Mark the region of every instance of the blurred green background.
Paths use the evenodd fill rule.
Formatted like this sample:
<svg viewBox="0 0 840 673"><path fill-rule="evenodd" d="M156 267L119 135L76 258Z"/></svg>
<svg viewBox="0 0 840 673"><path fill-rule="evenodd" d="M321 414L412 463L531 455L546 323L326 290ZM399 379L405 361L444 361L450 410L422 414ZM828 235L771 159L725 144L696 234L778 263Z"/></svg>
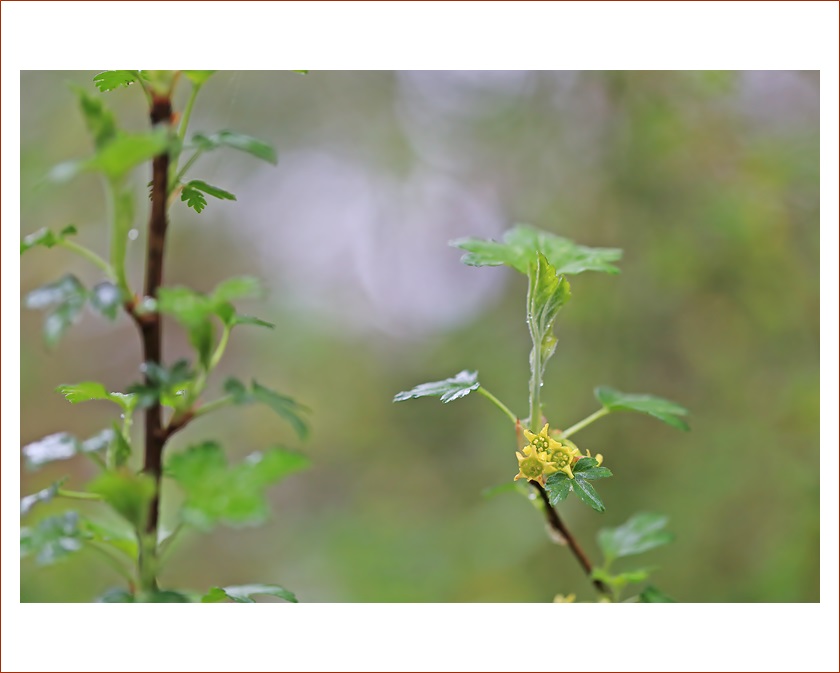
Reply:
<svg viewBox="0 0 840 673"><path fill-rule="evenodd" d="M447 241L466 235L497 237L514 222L526 222L585 244L624 248L621 276L585 274L571 278L573 296L557 322L558 350L547 371L544 408L553 425L566 426L597 409L591 390L601 384L668 397L690 407L692 431L686 435L644 416L616 413L576 435L580 448L603 453L616 478L598 484L608 510L599 515L572 498L562 508L564 519L595 558L596 529L619 524L637 510L668 513L676 542L640 558L637 565L658 567L653 583L680 601L819 601L819 316L819 74L810 72L311 72L218 72L202 90L193 118L192 131L236 130L270 141L281 156L276 169L234 152L216 152L199 162L190 175L237 193L238 203L213 201L200 216L177 202L172 210L165 282L209 290L226 276L248 273L262 278L268 301L248 303L246 310L277 323L275 332L240 328L210 394L233 372L288 393L313 409L313 437L303 448L315 464L269 491L274 515L264 527L183 536L163 576L164 586L196 589L257 581L283 584L305 601L550 601L558 592L593 601L595 594L568 551L549 542L540 513L515 492L485 499L483 489L509 481L516 471L514 436L505 417L477 395L445 406L429 399L391 404L395 392L469 368L517 413L526 416L529 342L524 313L525 279L507 268L465 268ZM93 72L23 72L21 76L21 233L76 223L81 241L106 252L101 187L93 176L56 186L42 179L53 164L90 154L90 144L67 81L92 89ZM52 390L59 384L96 379L118 391L137 379L140 349L135 329L124 317L114 326L88 313L52 353L40 340L41 314L21 310L21 443L64 430L87 438L109 423L111 410L94 403L73 407ZM235 459L275 443L299 447L291 430L265 409L229 409L189 426L167 450L217 436ZM121 580L86 552L46 569L22 559L21 601L87 601ZM90 284L96 273L63 250L37 250L22 259L22 293L71 271ZM88 463L72 461L21 474L22 495L36 491L66 473L77 488L94 475ZM145 102L137 89L106 94L127 128L145 129ZM169 361L189 353L182 332L168 322L164 350ZM138 238L131 246L133 282L139 284L146 213L137 213ZM65 501L38 507L23 523L28 525L67 506ZM164 522L173 522L178 505L175 487L164 494ZM136 175L139 203L149 176Z"/></svg>

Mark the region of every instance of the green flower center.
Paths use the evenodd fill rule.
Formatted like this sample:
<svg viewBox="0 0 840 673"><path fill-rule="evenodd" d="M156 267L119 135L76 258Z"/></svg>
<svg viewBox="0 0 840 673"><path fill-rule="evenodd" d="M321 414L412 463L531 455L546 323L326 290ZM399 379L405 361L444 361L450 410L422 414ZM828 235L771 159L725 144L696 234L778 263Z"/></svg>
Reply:
<svg viewBox="0 0 840 673"><path fill-rule="evenodd" d="M573 457L572 453L568 451L564 447L555 451L551 458L552 462L556 463L559 468L563 468L569 465Z"/></svg>
<svg viewBox="0 0 840 673"><path fill-rule="evenodd" d="M549 447L549 442L547 438L541 436L537 436L530 444L539 451L546 451Z"/></svg>
<svg viewBox="0 0 840 673"><path fill-rule="evenodd" d="M543 464L535 457L524 459L520 464L520 470L523 475L530 479L534 479L542 475L543 471Z"/></svg>

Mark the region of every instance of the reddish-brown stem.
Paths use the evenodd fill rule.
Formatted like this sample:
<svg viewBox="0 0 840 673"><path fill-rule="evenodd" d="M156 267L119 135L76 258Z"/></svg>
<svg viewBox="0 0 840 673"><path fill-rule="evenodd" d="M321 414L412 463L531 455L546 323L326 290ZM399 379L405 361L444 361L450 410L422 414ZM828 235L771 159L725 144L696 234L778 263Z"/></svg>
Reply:
<svg viewBox="0 0 840 673"><path fill-rule="evenodd" d="M611 591L602 581L591 578L593 567L582 548L561 519L555 508L551 504L548 495L542 485L534 481L529 482L538 492L543 502L546 519L550 527L559 535L568 542L569 547L598 592L604 596L611 599L612 595Z"/></svg>
<svg viewBox="0 0 840 673"><path fill-rule="evenodd" d="M156 298L163 276L163 263L167 224L167 208L169 156L168 151L153 158L152 176L151 211L149 223L144 293L146 297ZM151 503L145 532L154 536L158 527L160 503L160 483L162 472L162 456L167 434L162 422L162 408L159 400L145 411L145 450L143 471L154 478L156 486L155 495ZM160 314L155 312L144 315L137 323L141 333L144 363L162 364L162 334ZM153 97L150 115L152 126L171 125L172 113L170 97L157 95ZM145 383L150 383L148 374L144 374Z"/></svg>

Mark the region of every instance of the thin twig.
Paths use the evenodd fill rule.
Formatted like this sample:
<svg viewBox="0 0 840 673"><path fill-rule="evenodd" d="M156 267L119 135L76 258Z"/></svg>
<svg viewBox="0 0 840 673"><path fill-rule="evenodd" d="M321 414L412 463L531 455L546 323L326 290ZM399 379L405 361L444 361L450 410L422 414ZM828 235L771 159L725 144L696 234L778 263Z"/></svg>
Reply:
<svg viewBox="0 0 840 673"><path fill-rule="evenodd" d="M571 550L586 574L591 580L596 590L605 597L612 599L612 594L610 590L602 581L591 578L593 567L585 553L569 530L560 518L556 510L551 504L548 495L542 485L534 481L529 482L538 492L543 502L546 518L550 527L567 541Z"/></svg>

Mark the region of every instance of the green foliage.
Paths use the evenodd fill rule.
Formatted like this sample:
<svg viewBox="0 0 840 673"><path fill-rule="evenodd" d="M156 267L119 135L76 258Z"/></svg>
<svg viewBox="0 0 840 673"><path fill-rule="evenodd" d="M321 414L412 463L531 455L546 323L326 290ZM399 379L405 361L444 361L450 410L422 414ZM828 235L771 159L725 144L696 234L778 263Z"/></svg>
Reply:
<svg viewBox="0 0 840 673"><path fill-rule="evenodd" d="M663 530L667 524L668 518L662 515L649 513L638 513L621 526L613 529L602 529L598 535L598 543L608 565L616 559L642 553L671 542L673 538L672 534Z"/></svg>
<svg viewBox="0 0 840 673"><path fill-rule="evenodd" d="M242 151L273 165L277 165L277 155L273 147L253 137L225 130L210 135L200 134L194 134L191 143L192 147L203 152L210 151L222 147L228 147Z"/></svg>
<svg viewBox="0 0 840 673"><path fill-rule="evenodd" d="M207 203L204 197L205 193L218 199L236 201L235 195L220 188L208 184L199 180L192 180L182 186L181 200L186 202L189 207L194 209L197 213L201 213Z"/></svg>
<svg viewBox="0 0 840 673"><path fill-rule="evenodd" d="M185 492L186 498L181 513L183 521L199 528L208 530L218 523L225 523L232 526L255 525L264 522L268 512L264 492L272 484L293 473L306 467L310 461L300 454L277 447L264 452L251 454L243 463L230 467L220 445L211 440L191 447L182 453L174 455L167 461L165 474L178 482Z"/></svg>
<svg viewBox="0 0 840 673"><path fill-rule="evenodd" d="M556 270L541 253L536 253L535 260L530 263L528 273L529 280L528 305L528 323L533 343L533 348L530 358L532 376L538 377L541 386L547 362L555 352L557 340L553 333L553 326L559 311L571 296L571 290L567 280L562 275L558 275Z"/></svg>
<svg viewBox="0 0 840 673"><path fill-rule="evenodd" d="M491 240L468 238L452 241L449 245L468 251L460 260L465 264L472 266L492 266L505 265L515 269L523 274L528 275L532 263L537 253L542 254L555 269L557 274L575 274L587 271L596 271L614 274L619 273L619 269L610 263L621 259L622 250L611 248L595 248L578 245L568 239L521 224L505 232L501 242Z"/></svg>
<svg viewBox="0 0 840 673"><path fill-rule="evenodd" d="M234 378L228 378L224 385L225 392L230 395L234 404L241 405L256 403L265 404L279 416L290 424L301 439L307 438L309 430L307 422L303 417L309 410L295 401L293 398L280 394L261 385L256 381L252 381L250 389L240 381Z"/></svg>
<svg viewBox="0 0 840 673"><path fill-rule="evenodd" d="M203 152L227 146L276 165L278 156L272 147L252 137L227 131L195 135L189 147L195 153L179 167L190 118L197 94L215 71L174 71L101 71L93 80L100 93L139 84L154 121L153 129L139 132L119 129L116 117L100 97L73 87L94 150L91 157L58 165L49 173L52 180L66 180L86 171L103 175L108 208L109 260L69 239L77 230L71 225L57 232L44 228L22 238L21 254L35 247L63 247L95 265L106 276L88 291L73 274L28 293L24 303L30 308L50 310L43 325L46 342L51 347L81 315L85 304L112 321L124 310L138 327L149 361L140 364L144 380L128 387L126 393L111 392L97 380L61 385L56 389L70 402L108 401L119 406L122 413L107 429L83 441L68 433L56 433L23 447L22 453L29 468L85 454L101 469L84 491L62 489L63 479L21 500L21 515L57 496L105 504L119 515L119 530L68 513L21 529L21 553L46 564L88 545L127 579L130 590L110 591L98 599L102 602L190 602L201 597L157 588L162 551L176 533L162 540L157 528L160 511L160 463L167 440L196 417L228 404L264 403L290 423L302 439L308 434L304 406L255 382L248 387L230 378L223 398L204 404L200 401L209 376L219 364L235 325L274 326L261 318L238 314L232 302L261 294L258 280L244 276L224 280L209 295L183 287L160 287L166 228L165 213L155 207L149 221L145 287L142 293L133 288L126 270L129 234L134 224L133 188L126 178L131 170L165 155L169 158L166 174L161 161L152 161L151 202L167 209L179 189L183 201L200 213L209 197L236 202L236 195L201 180L182 181L186 171ZM169 459L166 472L184 487L185 499L181 514L185 522L204 529L221 522L249 526L267 518L265 492L268 486L309 464L303 456L278 447L250 455L243 463L231 467L218 444L207 441ZM185 329L196 355L195 368L184 358L167 367L160 359L163 314L173 316ZM294 602L295 596L279 585L252 585L217 588L223 599L250 603L254 594L269 594ZM135 413L146 409L144 473L128 469ZM175 86L184 79L193 86L183 113L167 115Z"/></svg>
<svg viewBox="0 0 840 673"><path fill-rule="evenodd" d="M22 527L20 533L20 557L33 556L39 565L50 565L81 549L84 533L80 526L79 515L75 512L69 511L59 515L53 516L43 519L34 527Z"/></svg>
<svg viewBox="0 0 840 673"><path fill-rule="evenodd" d="M156 490L154 479L150 476L145 474L137 474L123 469L105 472L101 474L88 484L88 491L100 495L111 507L137 530L143 530L146 524L150 504L155 494Z"/></svg>
<svg viewBox="0 0 840 673"><path fill-rule="evenodd" d="M126 70L114 70L112 71L105 71L96 75L93 80L95 85L102 92L107 92L122 87L127 87L133 83L140 80L138 71Z"/></svg>
<svg viewBox="0 0 840 673"><path fill-rule="evenodd" d="M136 404L136 398L133 394L113 392L108 392L103 383L92 381L87 381L74 384L62 384L57 387L56 391L63 395L69 402L74 404L88 401L99 400L106 400L117 404L123 411L131 412Z"/></svg>
<svg viewBox="0 0 840 673"><path fill-rule="evenodd" d="M605 511L605 507L600 497L589 481L610 477L612 473L608 468L598 467L596 458L583 457L576 462L572 469L575 479L571 479L563 472L557 472L549 476L546 481L546 489L552 506L564 502L571 491L583 502L596 511L601 512Z"/></svg>
<svg viewBox="0 0 840 673"><path fill-rule="evenodd" d="M201 603L215 603L227 600L239 603L256 603L251 596L260 595L267 595L281 598L289 602L296 603L298 602L294 594L286 589L278 585L260 584L220 587L212 587L201 599Z"/></svg>
<svg viewBox="0 0 840 673"><path fill-rule="evenodd" d="M77 233L77 228L73 225L69 225L63 228L60 232L56 233L47 228L42 228L23 238L20 245L20 251L21 255L34 247L39 247L52 248L64 241L68 237Z"/></svg>
<svg viewBox="0 0 840 673"><path fill-rule="evenodd" d="M28 293L24 300L24 305L31 309L43 309L53 307L44 320L43 332L46 343L50 347L54 347L70 326L77 321L88 298L88 292L76 277L71 274L67 274L57 281L41 287Z"/></svg>
<svg viewBox="0 0 840 673"><path fill-rule="evenodd" d="M648 414L680 430L687 431L690 427L681 417L688 414L688 410L680 405L665 399L645 394L626 394L605 386L595 388L595 395L604 408L610 411L625 410Z"/></svg>
<svg viewBox="0 0 840 673"><path fill-rule="evenodd" d="M20 505L20 515L23 516L29 513L33 507L39 503L51 501L57 494L60 487L64 480L60 480L41 490L33 494L21 498Z"/></svg>
<svg viewBox="0 0 840 673"><path fill-rule="evenodd" d="M439 397L444 404L465 396L479 388L478 375L476 371L463 370L454 376L440 381L419 384L410 390L398 393L392 401L396 402L423 397Z"/></svg>
<svg viewBox="0 0 840 673"><path fill-rule="evenodd" d="M650 585L643 590L639 596L639 602L646 603L672 603L676 601L654 586Z"/></svg>
<svg viewBox="0 0 840 673"><path fill-rule="evenodd" d="M28 467L33 469L50 462L68 459L80 454L90 454L99 452L105 449L113 439L113 430L109 428L83 441L66 432L55 433L24 446L22 452Z"/></svg>

